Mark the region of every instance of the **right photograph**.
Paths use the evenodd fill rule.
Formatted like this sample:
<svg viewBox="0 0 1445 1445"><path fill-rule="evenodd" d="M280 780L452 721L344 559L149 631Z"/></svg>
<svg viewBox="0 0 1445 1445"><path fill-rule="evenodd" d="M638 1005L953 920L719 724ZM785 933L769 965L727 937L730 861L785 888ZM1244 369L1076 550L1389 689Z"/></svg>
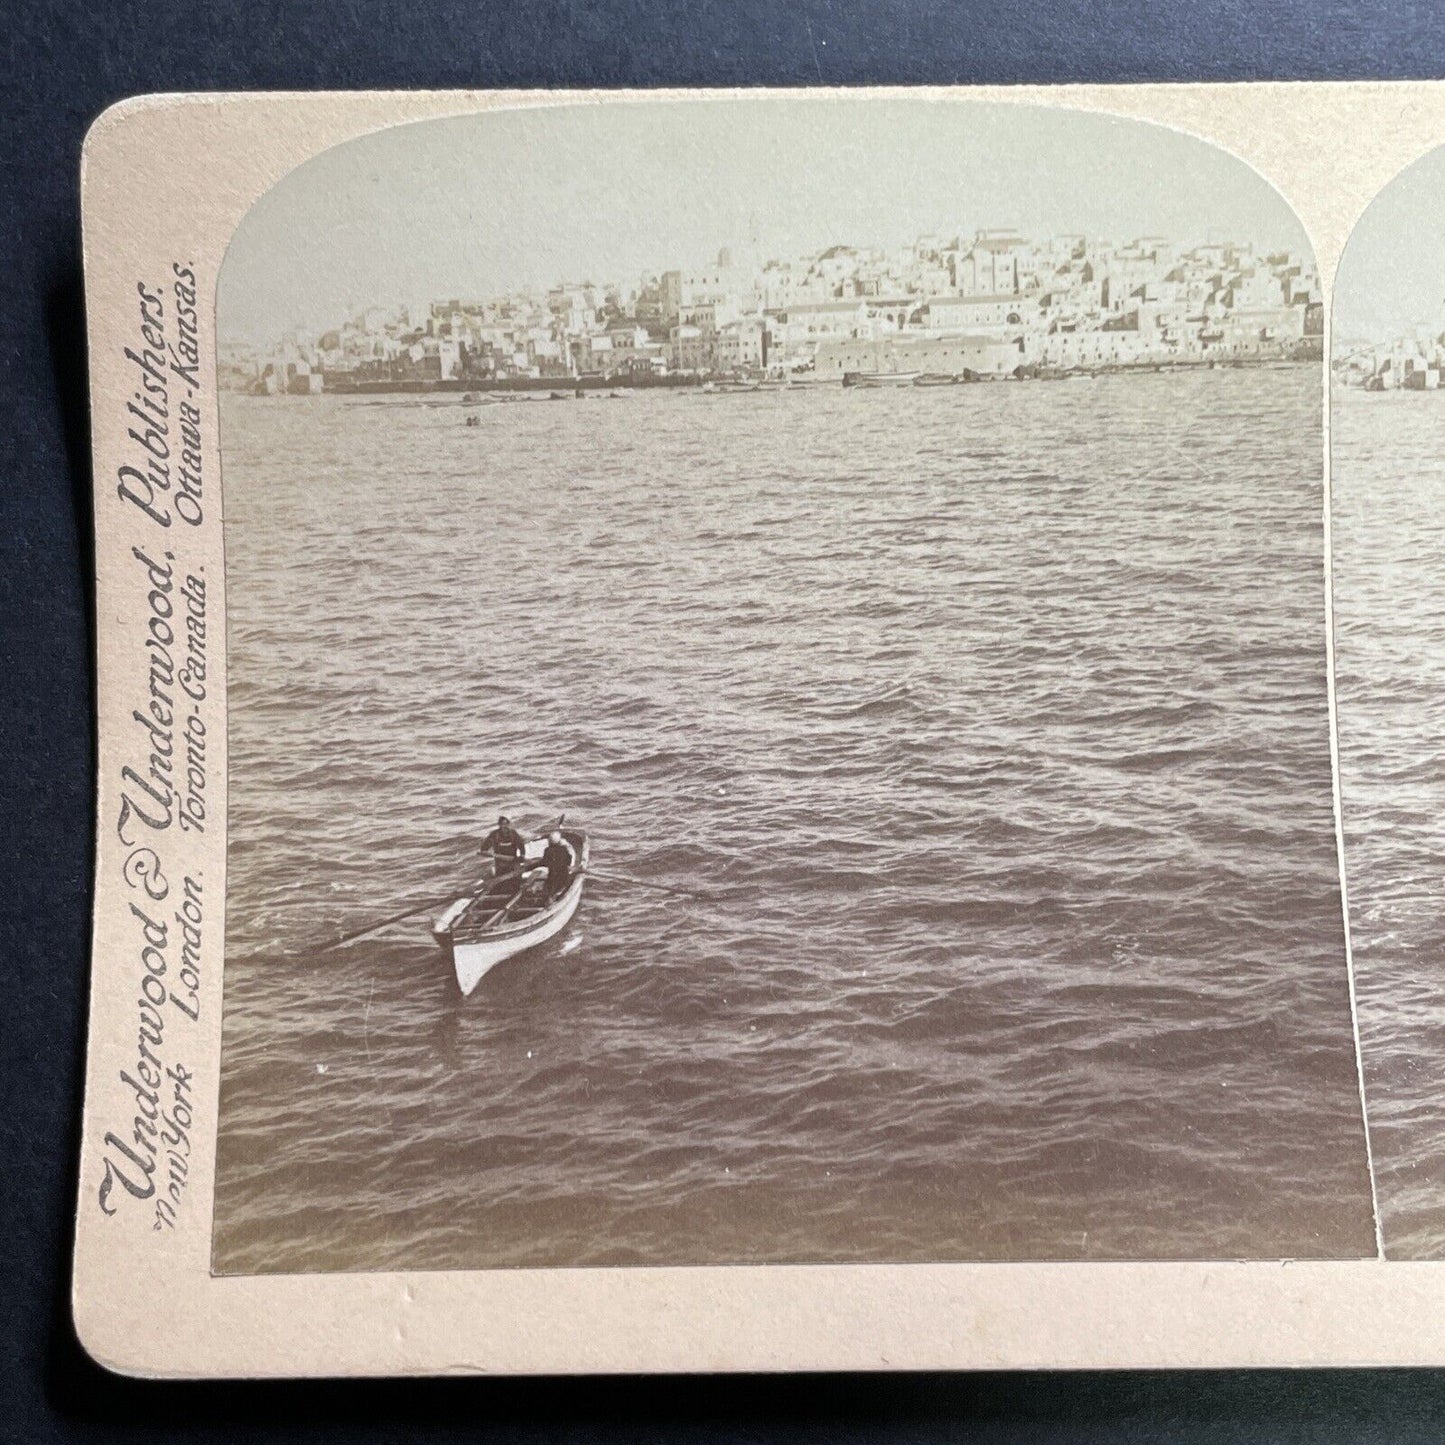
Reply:
<svg viewBox="0 0 1445 1445"><path fill-rule="evenodd" d="M1360 219L1338 268L1333 315L1331 419L1334 641L1342 822L1362 1061L1384 1251L1391 1259L1445 1258L1445 801L1445 771L1440 761L1445 728L1445 273L1445 147L1416 162L1379 195Z"/></svg>

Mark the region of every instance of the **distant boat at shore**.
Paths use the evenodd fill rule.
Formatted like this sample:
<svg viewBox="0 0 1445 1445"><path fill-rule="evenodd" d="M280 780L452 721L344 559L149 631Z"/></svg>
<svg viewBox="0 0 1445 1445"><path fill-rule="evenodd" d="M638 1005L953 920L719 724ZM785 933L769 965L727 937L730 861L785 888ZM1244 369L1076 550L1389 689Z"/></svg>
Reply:
<svg viewBox="0 0 1445 1445"><path fill-rule="evenodd" d="M910 386L923 374L916 371L908 372L845 372L841 381L844 387L873 388L889 386Z"/></svg>

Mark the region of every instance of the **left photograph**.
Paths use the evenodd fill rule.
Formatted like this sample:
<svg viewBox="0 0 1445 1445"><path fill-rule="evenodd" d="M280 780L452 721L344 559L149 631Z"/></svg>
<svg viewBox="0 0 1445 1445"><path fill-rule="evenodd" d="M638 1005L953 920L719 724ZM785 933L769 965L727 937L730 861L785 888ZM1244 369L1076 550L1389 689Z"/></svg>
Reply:
<svg viewBox="0 0 1445 1445"><path fill-rule="evenodd" d="M255 202L231 242L217 287L228 783L221 1089L211 1267L216 1274L682 1265L1374 1257L1378 1242L1354 1027L1334 806L1325 616L1323 295L1307 237L1286 202L1241 160L1170 128L1041 104L853 96L564 103L393 126L320 152Z"/></svg>

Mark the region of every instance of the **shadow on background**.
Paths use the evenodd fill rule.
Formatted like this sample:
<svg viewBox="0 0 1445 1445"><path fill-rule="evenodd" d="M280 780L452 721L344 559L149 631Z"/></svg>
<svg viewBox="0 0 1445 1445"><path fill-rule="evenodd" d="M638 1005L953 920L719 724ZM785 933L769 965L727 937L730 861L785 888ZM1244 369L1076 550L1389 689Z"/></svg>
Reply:
<svg viewBox="0 0 1445 1445"><path fill-rule="evenodd" d="M85 645L85 765L82 792L64 826L84 853L83 871L71 877L63 910L67 947L56 951L61 959L88 959L92 893L91 841L94 837L95 716L94 681L95 555L87 355L83 282L79 271L68 270L46 292L44 307L45 335L70 490L74 546L77 554ZM65 1211L52 1221L56 1246L50 1261L50 1316L46 1324L46 1376L63 1384L52 1396L62 1412L76 1390L93 1389L102 1399L113 1380L83 1355L73 1329L70 1304L74 1203L77 1191L85 1048L83 1021L89 982L88 965L68 999L74 1004L75 1027L69 1030L69 1053L64 1070L53 1069L49 1105L58 1114L50 1143L62 1161ZM82 1386L80 1380L91 1373L101 1377L100 1385Z"/></svg>
<svg viewBox="0 0 1445 1445"><path fill-rule="evenodd" d="M508 1441L759 1440L1052 1442L1057 1440L1207 1442L1319 1440L1437 1442L1442 1438L1442 1387L1432 1372L1406 1371L1020 1374L769 1377L682 1377L587 1380L298 1381L281 1383L153 1384L110 1377L77 1354L51 1375L56 1410L75 1427L98 1427L133 1422L138 1436L183 1431L187 1440L208 1441L263 1424L287 1440L480 1438Z"/></svg>

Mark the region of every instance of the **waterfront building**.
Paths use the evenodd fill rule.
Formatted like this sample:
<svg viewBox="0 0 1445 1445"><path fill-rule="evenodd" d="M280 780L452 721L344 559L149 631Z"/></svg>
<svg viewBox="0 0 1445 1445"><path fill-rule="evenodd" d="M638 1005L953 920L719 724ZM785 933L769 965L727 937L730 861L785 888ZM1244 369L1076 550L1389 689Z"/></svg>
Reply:
<svg viewBox="0 0 1445 1445"><path fill-rule="evenodd" d="M715 366L722 372L761 370L766 366L768 358L766 329L761 319L755 317L728 323L717 331L715 346Z"/></svg>
<svg viewBox="0 0 1445 1445"><path fill-rule="evenodd" d="M1180 348L1159 337L1132 330L1119 329L1108 331L1096 330L1057 332L1034 338L1028 350L1029 359L1041 367L1053 370L1087 370L1148 364L1159 364L1180 359Z"/></svg>
<svg viewBox="0 0 1445 1445"><path fill-rule="evenodd" d="M924 307L924 323L931 330L939 332L961 332L993 335L997 337L1017 336L1036 324L1040 313L1039 299L1015 294L979 294L933 296Z"/></svg>
<svg viewBox="0 0 1445 1445"><path fill-rule="evenodd" d="M961 376L967 374L995 378L1011 375L1026 362L1022 339L1007 341L988 335L959 335L947 336L899 336L876 339L825 340L817 348L813 371L819 380L841 380L850 373L868 375L931 374Z"/></svg>
<svg viewBox="0 0 1445 1445"><path fill-rule="evenodd" d="M715 348L713 335L691 325L679 324L672 328L669 336L670 350L670 365L673 370L685 372L707 372L714 369Z"/></svg>
<svg viewBox="0 0 1445 1445"><path fill-rule="evenodd" d="M616 369L616 354L612 338L609 334L583 335L573 343L571 352L577 371L584 374L593 373L609 374Z"/></svg>
<svg viewBox="0 0 1445 1445"><path fill-rule="evenodd" d="M658 286L658 313L660 322L669 329L677 323L682 302L682 275L680 271L670 270L660 276Z"/></svg>
<svg viewBox="0 0 1445 1445"><path fill-rule="evenodd" d="M821 342L870 334L866 303L856 297L845 300L806 302L791 305L769 317L772 332L783 358L796 361L812 357Z"/></svg>
<svg viewBox="0 0 1445 1445"><path fill-rule="evenodd" d="M609 327L607 335L611 343L614 356L619 362L625 361L629 356L646 347L650 339L649 332L635 321Z"/></svg>

